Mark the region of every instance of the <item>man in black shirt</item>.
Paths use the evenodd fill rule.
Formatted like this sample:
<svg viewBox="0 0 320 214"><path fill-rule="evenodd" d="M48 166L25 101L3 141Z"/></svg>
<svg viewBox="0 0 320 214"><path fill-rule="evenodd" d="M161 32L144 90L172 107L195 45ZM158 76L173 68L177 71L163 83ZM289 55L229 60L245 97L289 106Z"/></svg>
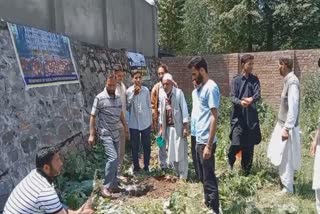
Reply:
<svg viewBox="0 0 320 214"><path fill-rule="evenodd" d="M231 131L230 135L231 143L228 154L228 160L229 166L232 170L236 158L236 154L241 151L242 152L241 165L246 175L250 172L252 165L254 149L254 145L259 144L261 140L261 136L257 108L257 102L260 98L260 83L258 78L252 74L254 55L246 54L241 57L241 62L242 72L234 77L232 83L231 97L233 105L233 109L231 117Z"/></svg>

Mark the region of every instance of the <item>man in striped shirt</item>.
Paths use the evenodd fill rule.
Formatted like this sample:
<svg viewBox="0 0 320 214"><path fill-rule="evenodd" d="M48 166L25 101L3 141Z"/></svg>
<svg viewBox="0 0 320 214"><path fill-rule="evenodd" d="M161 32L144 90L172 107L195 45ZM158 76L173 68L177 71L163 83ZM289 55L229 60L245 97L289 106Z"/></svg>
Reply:
<svg viewBox="0 0 320 214"><path fill-rule="evenodd" d="M115 94L116 86L116 78L114 74L112 74L106 77L106 86L104 90L99 94L95 98L92 109L91 113L90 122L90 136L88 141L90 145L95 143L96 123L96 116L98 116L98 133L101 141L104 146L107 159L105 170L105 175L104 186L101 192L102 196L107 197L111 197L112 193L116 193L122 191L118 186L117 177L117 173L119 161L119 138L120 134L119 131L121 127L120 120L125 130L127 136L128 132L127 126L125 120L124 113L122 110L122 105L120 97Z"/></svg>
<svg viewBox="0 0 320 214"><path fill-rule="evenodd" d="M53 178L60 174L63 163L60 157L58 148L54 147L44 147L38 151L36 158L36 169L32 170L14 189L7 200L4 210L4 214L25 214L48 213L52 214L55 213L59 214L74 213L90 214L94 213L86 202L79 210L75 211L69 209L65 209L60 201L53 184Z"/></svg>

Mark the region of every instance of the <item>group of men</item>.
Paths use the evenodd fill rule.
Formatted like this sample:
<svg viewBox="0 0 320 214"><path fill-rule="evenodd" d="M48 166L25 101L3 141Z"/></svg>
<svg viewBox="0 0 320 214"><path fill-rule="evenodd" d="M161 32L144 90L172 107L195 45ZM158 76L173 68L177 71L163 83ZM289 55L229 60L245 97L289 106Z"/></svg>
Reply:
<svg viewBox="0 0 320 214"><path fill-rule="evenodd" d="M159 158L161 170L165 170L172 166L180 179L186 180L188 176L188 148L187 137L189 133L189 115L187 105L183 91L178 88L166 65L161 64L158 69L159 82L153 88L150 95L149 90L142 85L142 73L138 70L131 73L133 86L126 89L123 83L124 74L120 65L114 66L113 73L107 76L105 89L95 97L90 118L90 132L89 143L94 144L97 129L100 140L104 146L107 159L105 170L105 181L101 192L104 197L112 197L112 194L123 191L119 186L118 177L120 177L125 145L125 140L129 133L132 153L133 173L138 173L141 169L139 161L139 143L141 142L143 149L143 170L148 173L151 150L151 130L156 131L164 139L165 145L159 148ZM196 140L193 147L193 155L199 179L204 183L205 197L206 204L219 214L218 187L214 167L214 154L217 140L215 134L217 129L218 111L220 96L219 88L215 82L209 79L206 61L201 57L194 57L187 66L191 71L192 80L197 87L195 94L197 102L197 107L193 107L195 126L192 130L195 134ZM128 111L128 118L125 118L125 111ZM96 117L99 118L96 126Z"/></svg>
<svg viewBox="0 0 320 214"><path fill-rule="evenodd" d="M185 180L188 176L188 148L187 137L189 133L189 124L191 128L191 147L193 163L198 179L203 183L205 204L215 213L219 213L219 203L218 184L215 172L215 152L218 140L216 136L220 98L219 86L209 77L207 63L203 57L197 56L192 58L188 65L194 88L192 95L192 109L190 123L187 105L183 91L179 89L171 74L169 74L167 66L163 64L159 66L158 71L159 82L154 86L150 94L148 89L142 85L142 75L139 70L131 73L133 85L127 89L123 83L124 73L121 65L114 65L112 74L106 76L106 84L104 90L95 97L90 118L90 134L88 142L94 144L98 135L104 147L107 158L104 183L101 193L105 197L112 197L113 193L123 191L118 185L118 178L121 173L122 163L125 151L125 142L130 133L130 140L132 152L133 172L136 173L142 170L139 161L139 141L142 145L144 156L143 170L148 173L151 149L151 129L158 131L158 135L165 139L165 146L159 148L160 168L165 169L172 165L179 178ZM301 149L299 131L299 109L300 89L299 80L292 71L293 63L290 58L280 58L278 64L280 74L283 78L284 82L277 124L272 134L268 149L268 157L274 165L278 167L283 188L281 194L293 193L294 171L300 167L301 161ZM252 55L246 54L241 57L241 72L233 78L231 93L233 108L231 116L231 130L230 135L231 143L228 153L228 168L233 169L237 154L241 151L241 166L245 174L249 174L252 167L254 146L260 143L261 137L257 107L257 102L260 98L260 83L258 77L252 74L254 59ZM93 213L87 202L76 212L63 207L52 185L52 178L60 173L62 166L58 150L50 148L44 148L38 152L36 160L36 168L28 176L19 183L11 194L6 204L4 213ZM318 131L311 147L311 153L316 155L314 180L313 187L316 191L317 208L320 213L320 185L319 181L320 135ZM127 119L126 111L130 112Z"/></svg>
<svg viewBox="0 0 320 214"><path fill-rule="evenodd" d="M291 58L281 57L278 62L278 68L280 75L283 79L283 86L276 125L272 134L268 147L267 156L270 160L272 164L278 168L282 189L279 194L292 194L294 191L294 172L300 168L301 164L301 148L299 123L300 95L300 85L299 80L293 71L293 62ZM231 143L228 154L228 163L231 170L236 159L236 155L240 150L242 154L241 163L241 167L247 175L251 170L254 151L254 145L260 144L261 136L257 107L257 102L260 98L260 86L259 79L252 72L254 61L254 56L247 54L241 57L242 72L235 76L232 82L231 97L233 105L233 109L231 117L231 131L230 135ZM310 149L312 155L316 155L314 167L313 188L316 194L316 202L317 212L320 213L320 147L320 135L318 130Z"/></svg>

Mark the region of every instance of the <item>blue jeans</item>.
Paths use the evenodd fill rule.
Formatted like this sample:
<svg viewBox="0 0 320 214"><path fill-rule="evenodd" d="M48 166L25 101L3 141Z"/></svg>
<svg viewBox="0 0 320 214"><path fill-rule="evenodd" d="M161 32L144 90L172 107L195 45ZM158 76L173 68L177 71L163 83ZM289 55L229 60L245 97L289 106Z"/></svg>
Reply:
<svg viewBox="0 0 320 214"><path fill-rule="evenodd" d="M118 149L119 145L119 141L118 139L114 139L113 140L111 136L100 136L101 141L104 146L105 150L105 153L107 157L107 161L105 167L105 175L104 186L107 188L114 188L118 186L117 181L117 172L119 161L119 151Z"/></svg>
<svg viewBox="0 0 320 214"><path fill-rule="evenodd" d="M132 152L132 157L134 169L135 171L140 169L138 155L139 151L140 133L141 135L141 142L143 147L144 157L144 169L147 170L149 169L150 156L151 152L151 126L144 130L130 129L130 133Z"/></svg>

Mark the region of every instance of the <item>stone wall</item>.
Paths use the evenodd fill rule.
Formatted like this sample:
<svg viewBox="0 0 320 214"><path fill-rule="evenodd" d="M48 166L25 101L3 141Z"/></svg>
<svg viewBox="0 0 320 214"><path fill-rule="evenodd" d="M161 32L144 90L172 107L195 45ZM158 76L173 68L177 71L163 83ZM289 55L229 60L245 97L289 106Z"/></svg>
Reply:
<svg viewBox="0 0 320 214"><path fill-rule="evenodd" d="M294 71L299 78L303 77L304 74L311 72L315 72L320 70L317 64L320 57L320 49L316 49L314 50L298 50L282 51L266 52L250 53L255 56L254 63L254 68L253 73L259 77L261 84L262 98L273 107L276 109L279 104L282 85L282 78L279 74L278 70L278 59L282 56L291 57L294 61ZM208 63L209 77L216 81L220 88L222 95L229 96L230 90L230 85L233 78L238 72L240 69L240 58L245 53L239 54L234 54L216 55L204 56ZM162 58L160 61L168 65L170 71L180 87L184 90L187 95L190 95L193 89L191 81L191 72L186 68L191 57L175 57L171 58Z"/></svg>
<svg viewBox="0 0 320 214"><path fill-rule="evenodd" d="M32 88L26 91L24 84L18 65L9 33L5 24L0 22L0 110L0 213L6 200L6 198L12 189L29 171L35 167L35 156L37 148L47 145L61 144L68 150L83 149L87 143L89 118L94 96L103 90L104 86L104 76L111 71L112 65L119 62L125 69L127 74L126 79L127 87L131 84L130 80L131 78L128 69L128 62L124 51L105 49L100 47L79 42L72 42L73 53L77 66L78 72L80 76L80 84L73 84L36 88ZM152 74L152 79L156 78L155 72L158 62L157 58L146 58ZM152 80L144 83L149 87L153 84Z"/></svg>

